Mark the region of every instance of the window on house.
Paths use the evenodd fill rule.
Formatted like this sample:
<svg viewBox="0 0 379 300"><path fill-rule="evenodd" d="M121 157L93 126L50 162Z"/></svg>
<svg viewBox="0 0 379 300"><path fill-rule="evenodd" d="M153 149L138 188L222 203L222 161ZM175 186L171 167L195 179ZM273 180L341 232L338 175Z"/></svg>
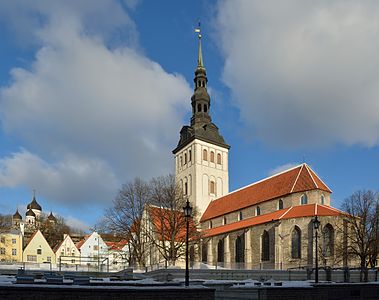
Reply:
<svg viewBox="0 0 379 300"><path fill-rule="evenodd" d="M262 261L269 261L270 259L270 245L269 234L265 229L264 231L261 238L262 249L261 256Z"/></svg>
<svg viewBox="0 0 379 300"><path fill-rule="evenodd" d="M5 248L1 247L3 248L0 248L0 254L3 254L4 256L5 252Z"/></svg>
<svg viewBox="0 0 379 300"><path fill-rule="evenodd" d="M323 206L325 202L324 195L321 195L321 203Z"/></svg>
<svg viewBox="0 0 379 300"><path fill-rule="evenodd" d="M207 105L205 103L204 108L204 112L207 112Z"/></svg>
<svg viewBox="0 0 379 300"><path fill-rule="evenodd" d="M5 237L1 237L0 240L1 243L5 243Z"/></svg>
<svg viewBox="0 0 379 300"><path fill-rule="evenodd" d="M37 256L35 255L27 255L27 261L32 262L36 262L37 260Z"/></svg>
<svg viewBox="0 0 379 300"><path fill-rule="evenodd" d="M220 239L217 246L217 262L219 263L223 263L224 261L224 239Z"/></svg>
<svg viewBox="0 0 379 300"><path fill-rule="evenodd" d="M16 239L12 239L12 244L16 244Z"/></svg>
<svg viewBox="0 0 379 300"><path fill-rule="evenodd" d="M42 253L42 249L37 249L37 255L41 255Z"/></svg>
<svg viewBox="0 0 379 300"><path fill-rule="evenodd" d="M227 220L225 216L223 218L223 225L226 225L227 224Z"/></svg>
<svg viewBox="0 0 379 300"><path fill-rule="evenodd" d="M332 256L334 253L334 230L332 226L333 225L327 224L324 228L322 233L323 241L323 245L322 249L324 257L325 256Z"/></svg>
<svg viewBox="0 0 379 300"><path fill-rule="evenodd" d="M184 156L184 164L187 164L187 153L185 153Z"/></svg>
<svg viewBox="0 0 379 300"><path fill-rule="evenodd" d="M212 221L209 221L209 228L210 230L213 226Z"/></svg>
<svg viewBox="0 0 379 300"><path fill-rule="evenodd" d="M215 161L215 156L213 151L211 151L210 154L210 160L213 164Z"/></svg>
<svg viewBox="0 0 379 300"><path fill-rule="evenodd" d="M198 112L201 112L201 104L197 104L199 105L197 106Z"/></svg>
<svg viewBox="0 0 379 300"><path fill-rule="evenodd" d="M188 159L189 163L191 160L191 155L192 157L191 153L192 155L191 150L189 150L188 152L189 154Z"/></svg>
<svg viewBox="0 0 379 300"><path fill-rule="evenodd" d="M304 193L301 197L301 205L307 204L308 202L307 195L305 194Z"/></svg>
<svg viewBox="0 0 379 300"><path fill-rule="evenodd" d="M94 245L93 248L96 252L99 248L98 245Z"/></svg>
<svg viewBox="0 0 379 300"><path fill-rule="evenodd" d="M51 257L49 256L47 256L47 262L51 262Z"/></svg>
<svg viewBox="0 0 379 300"><path fill-rule="evenodd" d="M203 160L207 161L208 160L207 155L207 151L205 148L203 151Z"/></svg>
<svg viewBox="0 0 379 300"><path fill-rule="evenodd" d="M215 182L214 181L210 181L210 194L215 194Z"/></svg>
<svg viewBox="0 0 379 300"><path fill-rule="evenodd" d="M16 256L17 254L17 249L12 249L12 256Z"/></svg>
<svg viewBox="0 0 379 300"><path fill-rule="evenodd" d="M242 263L246 260L244 259L245 257L244 253L245 251L245 236L246 235L242 234L238 236L237 237L235 243L235 259L236 263Z"/></svg>
<svg viewBox="0 0 379 300"><path fill-rule="evenodd" d="M297 259L301 258L301 231L298 227L296 225L292 233L291 240L291 255L293 259Z"/></svg>
<svg viewBox="0 0 379 300"><path fill-rule="evenodd" d="M240 221L243 220L243 213L241 210L239 213L239 219Z"/></svg>
<svg viewBox="0 0 379 300"><path fill-rule="evenodd" d="M186 181L184 184L184 195L187 195L188 191L188 184Z"/></svg>
<svg viewBox="0 0 379 300"><path fill-rule="evenodd" d="M221 154L217 154L217 164L222 164Z"/></svg>
<svg viewBox="0 0 379 300"><path fill-rule="evenodd" d="M256 216L259 216L261 214L261 210L259 206L257 206L256 209Z"/></svg>
<svg viewBox="0 0 379 300"><path fill-rule="evenodd" d="M282 199L279 199L278 204L278 210L283 209L284 208L283 201Z"/></svg>
<svg viewBox="0 0 379 300"><path fill-rule="evenodd" d="M181 155L180 157L180 166L184 165L183 164L183 159Z"/></svg>

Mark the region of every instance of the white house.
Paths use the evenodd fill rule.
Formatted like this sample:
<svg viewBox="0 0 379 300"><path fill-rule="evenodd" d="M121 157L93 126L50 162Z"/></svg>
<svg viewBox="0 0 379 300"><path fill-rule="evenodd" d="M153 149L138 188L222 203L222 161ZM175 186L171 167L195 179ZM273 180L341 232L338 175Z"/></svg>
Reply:
<svg viewBox="0 0 379 300"><path fill-rule="evenodd" d="M108 248L106 244L98 233L95 230L92 234L87 236L76 245L80 252L81 262L83 264L92 265L96 265L107 264L108 256L107 257L108 252Z"/></svg>
<svg viewBox="0 0 379 300"><path fill-rule="evenodd" d="M80 252L71 238L68 234L64 234L63 241L55 248L56 260L57 264L71 264L71 265L80 263Z"/></svg>

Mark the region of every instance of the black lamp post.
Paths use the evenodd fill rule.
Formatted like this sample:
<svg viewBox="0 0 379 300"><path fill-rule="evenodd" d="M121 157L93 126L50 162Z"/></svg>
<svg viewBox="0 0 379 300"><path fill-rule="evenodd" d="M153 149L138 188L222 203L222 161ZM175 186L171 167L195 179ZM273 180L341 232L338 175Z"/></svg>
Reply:
<svg viewBox="0 0 379 300"><path fill-rule="evenodd" d="M316 251L315 258L315 283L318 283L318 230L320 225L320 221L318 219L317 215L316 215L313 221L313 226L315 230L315 243Z"/></svg>
<svg viewBox="0 0 379 300"><path fill-rule="evenodd" d="M185 286L189 286L189 266L188 262L189 262L188 248L189 244L189 218L191 217L192 213L192 207L190 206L189 199L187 198L185 207L183 207L184 215L186 219L186 261L185 280Z"/></svg>

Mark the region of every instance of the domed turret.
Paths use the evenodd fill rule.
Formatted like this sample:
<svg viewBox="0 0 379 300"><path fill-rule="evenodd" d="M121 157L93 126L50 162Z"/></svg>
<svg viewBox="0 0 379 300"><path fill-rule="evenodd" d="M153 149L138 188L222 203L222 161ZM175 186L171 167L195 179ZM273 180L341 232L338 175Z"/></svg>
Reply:
<svg viewBox="0 0 379 300"><path fill-rule="evenodd" d="M27 205L27 209L30 209L42 211L42 208L38 203L35 198L35 195L32 200L32 202Z"/></svg>
<svg viewBox="0 0 379 300"><path fill-rule="evenodd" d="M50 214L47 219L52 223L56 223L57 219L56 221L56 218L52 213L51 211Z"/></svg>
<svg viewBox="0 0 379 300"><path fill-rule="evenodd" d="M28 209L26 213L26 223L29 224L35 224L36 219L36 215L33 211L32 209Z"/></svg>
<svg viewBox="0 0 379 300"><path fill-rule="evenodd" d="M13 220L22 220L22 217L19 212L18 209L17 209L15 214L12 216Z"/></svg>
<svg viewBox="0 0 379 300"><path fill-rule="evenodd" d="M34 217L35 219L36 216L32 209L28 209L27 213L26 211L26 216L29 217Z"/></svg>

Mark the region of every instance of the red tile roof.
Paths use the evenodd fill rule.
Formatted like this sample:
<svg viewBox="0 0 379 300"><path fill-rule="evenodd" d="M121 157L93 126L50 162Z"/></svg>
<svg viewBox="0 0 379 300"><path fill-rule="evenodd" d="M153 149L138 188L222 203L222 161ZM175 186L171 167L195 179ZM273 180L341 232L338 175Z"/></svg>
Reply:
<svg viewBox="0 0 379 300"><path fill-rule="evenodd" d="M238 230L274 221L295 218L319 216L337 216L344 215L345 213L334 208L329 206L317 204L310 204L306 205L295 206L272 212L267 214L256 216L236 222L221 226L205 230L203 233L203 237L208 237L217 235Z"/></svg>
<svg viewBox="0 0 379 300"><path fill-rule="evenodd" d="M292 193L318 189L328 192L332 192L327 186L310 168L307 164L303 164L285 171L262 180L237 190L213 201L209 204L201 219L202 222L231 212L235 211L266 201L284 196Z"/></svg>
<svg viewBox="0 0 379 300"><path fill-rule="evenodd" d="M109 242L111 241L105 242L108 247L109 250L121 251L123 247L127 244L127 240L121 240L117 242Z"/></svg>
<svg viewBox="0 0 379 300"><path fill-rule="evenodd" d="M174 239L179 242L184 241L186 234L186 226L185 224L186 220L183 211L173 211L173 210L150 205L147 207L148 211L151 221L154 226L157 237L161 240L171 240L171 235L174 234ZM193 218L191 218L189 224L191 234L195 230L196 232L196 227L193 221ZM172 224L176 224L174 228L171 228Z"/></svg>

